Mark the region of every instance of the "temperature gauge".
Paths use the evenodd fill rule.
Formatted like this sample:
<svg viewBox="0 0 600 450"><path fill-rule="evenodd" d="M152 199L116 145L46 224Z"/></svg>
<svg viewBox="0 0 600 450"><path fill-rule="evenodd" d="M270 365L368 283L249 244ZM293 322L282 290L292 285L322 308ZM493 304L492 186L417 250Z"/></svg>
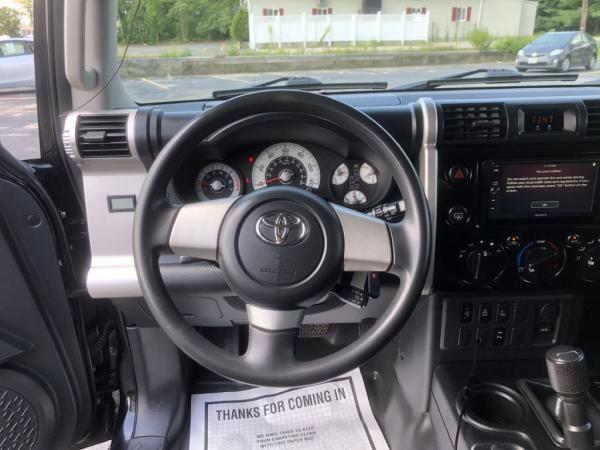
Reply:
<svg viewBox="0 0 600 450"><path fill-rule="evenodd" d="M377 174L374 168L365 162L360 167L359 174L362 181L370 185L375 184L378 182Z"/></svg>

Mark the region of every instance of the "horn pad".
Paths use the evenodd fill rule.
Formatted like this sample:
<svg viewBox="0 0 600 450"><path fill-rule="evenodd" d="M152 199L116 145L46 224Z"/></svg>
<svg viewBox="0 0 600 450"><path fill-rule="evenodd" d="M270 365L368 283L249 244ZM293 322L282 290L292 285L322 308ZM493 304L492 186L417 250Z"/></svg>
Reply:
<svg viewBox="0 0 600 450"><path fill-rule="evenodd" d="M343 262L343 234L339 220L333 208L320 197L298 188L288 187L272 187L256 191L237 200L224 219L219 235L219 263L231 288L249 303L276 309L295 308L305 306L326 293L335 283L341 274Z"/></svg>

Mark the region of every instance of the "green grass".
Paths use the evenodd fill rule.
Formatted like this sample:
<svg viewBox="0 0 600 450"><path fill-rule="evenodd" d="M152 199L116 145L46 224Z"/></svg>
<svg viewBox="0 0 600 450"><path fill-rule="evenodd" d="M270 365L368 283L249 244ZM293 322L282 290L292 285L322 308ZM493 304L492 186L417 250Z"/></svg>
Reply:
<svg viewBox="0 0 600 450"><path fill-rule="evenodd" d="M170 49L162 50L159 54L159 58L174 58L189 57L192 55L190 50L186 48L181 49L171 48Z"/></svg>

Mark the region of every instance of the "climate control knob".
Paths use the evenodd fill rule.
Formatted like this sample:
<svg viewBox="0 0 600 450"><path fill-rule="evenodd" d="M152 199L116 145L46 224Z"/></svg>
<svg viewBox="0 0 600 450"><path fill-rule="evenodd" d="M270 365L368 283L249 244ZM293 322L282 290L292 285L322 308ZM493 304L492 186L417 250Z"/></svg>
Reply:
<svg viewBox="0 0 600 450"><path fill-rule="evenodd" d="M481 283L486 283L496 280L503 272L506 266L506 254L502 245L494 242L484 242L482 241L476 244L469 244L466 249L460 251L458 257L463 273L463 278L465 282L470 283L476 282Z"/></svg>
<svg viewBox="0 0 600 450"><path fill-rule="evenodd" d="M522 248L517 257L517 271L521 279L527 283L534 284L546 283L551 281L561 273L565 263L565 256L564 251L551 241L541 240L537 240L529 243Z"/></svg>
<svg viewBox="0 0 600 450"><path fill-rule="evenodd" d="M585 247L585 249L581 254L577 256L578 268L577 267L578 274L583 280L595 283L600 282L600 243L594 243Z"/></svg>

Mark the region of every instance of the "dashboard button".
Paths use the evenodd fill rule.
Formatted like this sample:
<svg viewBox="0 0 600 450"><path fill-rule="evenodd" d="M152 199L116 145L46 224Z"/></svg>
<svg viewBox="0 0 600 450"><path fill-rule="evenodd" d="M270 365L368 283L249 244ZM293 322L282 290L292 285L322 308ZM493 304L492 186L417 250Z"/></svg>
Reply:
<svg viewBox="0 0 600 450"><path fill-rule="evenodd" d="M476 335L476 341L479 345L484 346L488 344L490 331L489 328L477 328Z"/></svg>
<svg viewBox="0 0 600 450"><path fill-rule="evenodd" d="M581 247L582 243L581 237L578 233L573 233L568 235L566 239L566 243L569 247L573 248L577 248Z"/></svg>
<svg viewBox="0 0 600 450"><path fill-rule="evenodd" d="M507 303L499 303L498 305L497 312L496 321L500 323L503 323L508 321L510 309L510 305Z"/></svg>
<svg viewBox="0 0 600 450"><path fill-rule="evenodd" d="M520 243L520 239L519 236L515 235L512 235L508 237L507 236L506 243L507 248L514 248L518 247Z"/></svg>
<svg viewBox="0 0 600 450"><path fill-rule="evenodd" d="M459 205L454 205L448 210L447 217L448 222L452 225L464 225L468 223L469 219L469 212L467 208L463 206Z"/></svg>
<svg viewBox="0 0 600 450"><path fill-rule="evenodd" d="M496 329L495 327L492 343L492 345L497 346L503 346L505 342L506 338L506 328L502 327L497 327Z"/></svg>
<svg viewBox="0 0 600 450"><path fill-rule="evenodd" d="M557 305L553 303L546 303L541 306L538 312L538 317L541 321L546 322L553 322L557 318L559 310Z"/></svg>
<svg viewBox="0 0 600 450"><path fill-rule="evenodd" d="M462 306L460 322L463 323L471 323L473 315L473 304L471 303L463 303Z"/></svg>
<svg viewBox="0 0 600 450"><path fill-rule="evenodd" d="M526 302L517 302L515 305L513 315L513 321L517 323L520 323L525 321L527 317L527 314L528 306Z"/></svg>
<svg viewBox="0 0 600 450"><path fill-rule="evenodd" d="M447 173L447 178L450 183L456 185L463 184L469 181L471 176L471 171L466 165L462 164L453 164L449 169Z"/></svg>
<svg viewBox="0 0 600 450"><path fill-rule="evenodd" d="M478 319L480 323L486 323L490 321L491 315L491 308L489 303L481 303L479 306L479 315Z"/></svg>
<svg viewBox="0 0 600 450"><path fill-rule="evenodd" d="M524 328L519 327L517 328L511 328L510 345L513 346L519 346L523 345L525 333L524 332Z"/></svg>
<svg viewBox="0 0 600 450"><path fill-rule="evenodd" d="M472 332L471 328L465 327L459 329L459 331L458 346L461 348L465 348L471 345Z"/></svg>

